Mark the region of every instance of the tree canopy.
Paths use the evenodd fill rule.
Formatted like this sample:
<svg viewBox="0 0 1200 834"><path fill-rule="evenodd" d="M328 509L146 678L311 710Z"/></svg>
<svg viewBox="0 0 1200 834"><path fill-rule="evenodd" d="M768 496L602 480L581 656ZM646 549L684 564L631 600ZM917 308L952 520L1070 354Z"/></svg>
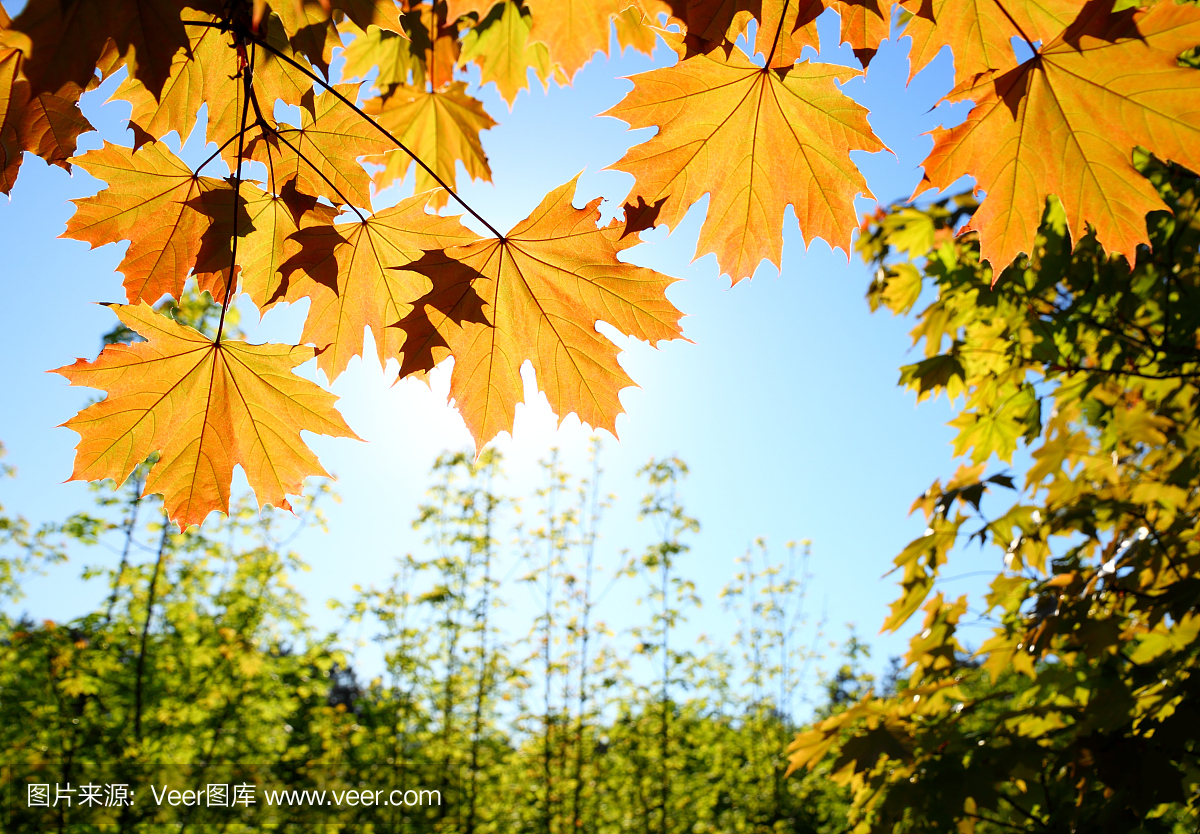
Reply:
<svg viewBox="0 0 1200 834"><path fill-rule="evenodd" d="M1200 817L1200 726L1196 672L1200 657L1200 548L1200 437L1197 433L1200 314L1200 178L1142 155L1138 163L1169 209L1148 218L1151 246L1139 248L1135 262L1106 253L1093 234L1072 245L1069 220L1057 200L1049 203L1032 252L997 277L981 260L978 236L953 233L981 209L970 194L944 199L924 208L897 206L866 219L859 249L880 269L868 295L872 305L903 315L926 300L911 334L927 358L902 369L900 382L923 398L943 394L956 400L955 450L969 459L947 483L936 482L913 503L929 527L894 560L902 588L884 628L897 630L923 609L924 619L904 659L910 675L892 696L874 694L796 737L790 749L792 771L833 758L834 778L853 789L855 831L954 830L1191 831ZM993 554L997 571L981 608L937 589L951 550L977 545ZM991 463L1012 461L1019 448L1031 461L1022 484ZM967 651L963 628L984 625L987 638ZM1005 508L996 502L1014 491L1018 500Z"/></svg>
<svg viewBox="0 0 1200 834"><path fill-rule="evenodd" d="M599 322L651 344L680 337L679 312L665 294L672 279L618 257L654 225L676 226L693 204L709 199L696 254L713 253L733 283L749 277L764 260L780 266L785 211L794 210L805 238L848 249L857 224L854 200L872 196L851 155L886 151L863 109L839 87L863 71L800 58L817 43L816 19L830 10L864 68L895 28L912 42L914 73L945 46L956 56L956 85L946 100L975 102L964 124L936 132L923 186L946 187L969 174L988 195L972 219L984 259L999 271L1030 250L1046 199L1057 198L1074 241L1091 230L1106 249L1132 257L1147 238L1143 218L1164 205L1131 162L1136 147L1191 168L1200 167L1195 70L1179 57L1200 43L1200 9L1186 2L980 0L964 10L929 0L611 0L591 2L412 0L76 0L31 0L14 19L0 11L0 190L10 191L27 150L69 170L75 163L109 186L79 201L66 235L97 246L124 240L125 321L141 320L164 293L179 298L189 278L226 308L245 295L260 311L282 301L312 300L299 346L248 348L230 343L219 325L203 360L140 362L137 372L108 373L133 361L126 349L63 371L76 384L98 385L111 399L71 424L82 436L75 477L123 479L151 451L164 452L146 486L167 496L171 518L186 527L229 502L228 473L241 464L252 476L261 503L283 506L306 476L323 472L316 458L264 416L287 410L309 431L349 436L314 382L287 379L289 364L313 353L331 383L363 349L369 327L381 360L419 377L453 356L450 393L478 445L511 428L527 361L555 413L611 430L621 407L618 393L631 384ZM491 177L479 134L496 124L461 81L470 64L509 101L534 78L566 85L596 52L608 52L612 30L619 44L648 52L661 42L677 52L677 63L635 76L633 91L607 115L658 131L611 166L635 176L623 215L600 227L596 201L574 208L576 182L553 189L529 217L504 233L454 192L459 162L469 177ZM112 144L77 155L76 139L91 126L77 108L81 96L118 72L125 75L113 95L130 103L134 147ZM198 131L201 106L212 154L193 168L161 140ZM372 192L417 168L417 194L392 207L374 206ZM149 327L140 355L172 357L188 337ZM464 212L486 236L428 207ZM224 369L202 385L200 366ZM177 416L202 404L198 421Z"/></svg>

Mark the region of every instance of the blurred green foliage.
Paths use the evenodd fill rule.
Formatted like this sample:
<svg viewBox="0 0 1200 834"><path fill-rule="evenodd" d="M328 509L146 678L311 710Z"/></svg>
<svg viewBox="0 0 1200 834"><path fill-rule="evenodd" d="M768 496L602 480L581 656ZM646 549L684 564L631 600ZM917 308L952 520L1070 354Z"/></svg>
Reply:
<svg viewBox="0 0 1200 834"><path fill-rule="evenodd" d="M578 478L552 457L544 462L545 486L524 500L505 494L499 454L446 454L438 460L414 525L426 536L422 551L399 558L389 579L333 604L342 626L333 634L317 634L290 580L306 566L291 544L302 529L321 524L321 504L335 498L325 485L294 509L297 517L242 502L231 516L182 533L165 523L159 499L141 497L143 470L123 486L99 485L91 514L39 533L11 517L2 529L17 531L2 542L7 588L54 557L89 563L103 550L105 565L82 573L99 604L66 623L0 616L0 824L5 832L288 830L321 823L327 831L566 832L842 832L847 795L819 769L804 779L785 779L784 746L798 728L791 704L820 632L802 614L805 547L777 559L761 541L741 562L721 600L741 624L733 647L675 636L701 603L688 576L687 552L700 527L680 503L686 467L677 460L652 461L646 468L647 493L641 508L651 543L639 555L605 553L600 535L606 506L597 445L590 473ZM336 812L264 806L264 791L278 789L437 790L442 805L341 807ZM129 784L137 798L131 806L27 808L27 784ZM150 785L198 789L212 783L255 784L257 808L174 807L153 801ZM616 633L599 617L605 597L634 612L632 628ZM378 647L377 673L365 679L355 655L367 644ZM512 622L526 622L528 633L512 633Z"/></svg>

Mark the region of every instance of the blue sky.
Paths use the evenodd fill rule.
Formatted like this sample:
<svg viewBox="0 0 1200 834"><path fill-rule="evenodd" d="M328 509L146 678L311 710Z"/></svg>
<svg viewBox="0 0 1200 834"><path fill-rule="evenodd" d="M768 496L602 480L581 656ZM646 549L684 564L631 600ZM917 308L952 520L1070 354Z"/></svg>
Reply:
<svg viewBox="0 0 1200 834"><path fill-rule="evenodd" d="M908 322L869 312L863 296L871 277L861 261L816 240L808 249L789 209L781 274L764 264L753 279L730 289L711 255L692 262L703 202L676 229L651 231L627 259L680 278L668 295L683 312L687 339L656 348L622 339L622 363L641 387L624 391L619 443L605 435L605 486L622 500L610 514L600 553L613 565L621 548L641 549L649 533L633 520L641 490L633 472L651 456L679 455L692 468L682 496L702 525L687 567L708 603L702 628L724 639L731 627L717 616L716 593L733 571L733 560L759 535L781 547L789 539L812 539L813 608L826 607L830 638L842 638L850 621L877 646L877 659L904 651L898 637L874 637L896 590L892 579L880 579L901 547L924 529L923 519L906 517L909 504L933 479L953 473L946 402L916 404L914 395L896 388L897 367L909 361ZM0 505L38 520L57 518L88 505L87 485L68 482L76 435L58 427L93 396L44 371L94 355L116 318L97 302L123 300L117 266L124 246L89 251L85 243L56 239L73 210L68 200L93 194L101 185L78 169L72 176L28 156L10 202L0 201L0 238L5 296L0 333L0 437L21 477L0 484ZM447 373L435 372L432 390L412 380L391 386L397 369L355 359L332 388L351 427L367 443L310 437L344 501L330 510L330 533L305 535L297 545L314 568L297 582L323 619L322 599L386 579L394 557L421 547L410 526L436 454L471 443L460 417L446 403ZM482 135L495 182L462 184L463 197L502 230L523 218L548 191L583 170L575 205L601 195L620 205L633 181L629 175L603 170L641 138L616 119L595 117L619 101L632 84L621 78L675 60L662 46L652 59L634 53L592 60L569 87L520 94L511 113L491 86L475 91L500 126ZM909 85L906 41L884 44L865 78L848 82L843 90L871 110L870 124L893 153L854 156L880 201L907 198L920 178L920 162L933 144L924 132L965 115L964 107L931 109L951 82L951 58L946 52ZM519 410L514 434L497 440L515 491L531 490L539 481L537 462L555 445L582 472L589 434L572 415L559 428L539 394ZM82 605L77 563L34 582L23 606L39 616L67 618ZM118 125L129 105L104 102L115 81L85 99L85 112L101 132L84 137L83 147L97 147L100 136L128 144ZM251 340L297 338L302 310L286 308L268 315ZM856 65L849 47L835 48L836 15L822 19L823 60ZM949 574L993 568L994 554L971 551L958 556ZM410 182L379 195L377 206L390 204L412 187ZM967 581L946 584L953 594L976 587ZM204 153L200 137L185 150L188 156Z"/></svg>

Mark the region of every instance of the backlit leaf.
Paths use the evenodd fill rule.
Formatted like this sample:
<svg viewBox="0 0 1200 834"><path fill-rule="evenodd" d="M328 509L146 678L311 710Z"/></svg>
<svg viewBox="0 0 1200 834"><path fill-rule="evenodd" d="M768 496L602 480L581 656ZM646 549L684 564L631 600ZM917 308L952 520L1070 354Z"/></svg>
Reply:
<svg viewBox="0 0 1200 834"><path fill-rule="evenodd" d="M482 103L467 94L465 82L456 82L443 91L428 91L407 87L395 90L384 99L371 99L363 108L452 187L456 184L457 163L462 163L469 177L491 182L491 171L479 137L480 132L496 127L496 122L483 110ZM382 157L368 157L367 162L381 162L385 167L372 177L380 190L405 177L413 162L412 157L403 150L395 150ZM448 195L425 169L417 167L415 191L419 193L437 189L432 204L439 208L447 203Z"/></svg>
<svg viewBox="0 0 1200 834"><path fill-rule="evenodd" d="M190 54L181 52L176 55L168 78L157 97L137 78L126 78L114 92L112 98L126 100L132 104L131 122L136 126L135 139L139 144L150 138L160 139L175 130L185 142L192 131L202 106L208 106L207 141L222 145L239 130L243 95L243 83L238 74L239 62L232 35L214 27L190 27ZM288 105L311 104L312 80L264 48L256 51L253 79L255 93L261 103L280 101ZM268 44L306 67L305 57L292 51L279 26L269 25L266 36ZM225 159L231 161L236 157L237 143L229 143L224 150ZM196 13L188 19L216 21L215 17Z"/></svg>
<svg viewBox="0 0 1200 834"><path fill-rule="evenodd" d="M123 322L147 341L107 346L95 361L80 360L56 371L75 384L107 391L107 398L87 408L64 425L81 434L72 479L124 481L134 469L156 451L159 455L146 480L145 493L162 493L168 514L182 528L203 522L210 512L228 510L233 467L240 465L260 502L286 507L286 496L301 494L305 477L327 474L301 439L301 430L341 437L355 436L334 408L335 397L291 371L313 357L314 349L281 345L254 345L228 340L217 343L143 305L113 308Z"/></svg>
<svg viewBox="0 0 1200 834"><path fill-rule="evenodd" d="M956 81L966 83L979 74L1011 65L1013 58L1012 38L1027 38L1031 42L1052 40L1072 22L1084 4L1084 0L925 0L919 4L913 4L913 13L903 29L902 36L911 38L910 77L916 75L947 45L953 49Z"/></svg>
<svg viewBox="0 0 1200 834"><path fill-rule="evenodd" d="M402 331L392 327L412 309L412 302L428 287L424 277L392 268L418 258L423 250L438 250L473 238L455 217L439 217L424 210L431 195L419 194L356 222L312 225L299 231L293 238L300 250L281 267L288 277L287 300L311 297L312 301L301 340L319 347L318 365L331 380L344 371L352 357L362 355L365 328L370 327L381 365L399 356L405 339Z"/></svg>
<svg viewBox="0 0 1200 834"><path fill-rule="evenodd" d="M62 93L70 84L82 90L88 87L110 39L122 62L129 66L131 74L157 96L168 76L175 53L188 50L188 39L182 19L184 0L31 0L0 39L0 45L18 48L26 55L25 73L30 82L32 93ZM221 8L218 0L186 0L187 7L215 13Z"/></svg>
<svg viewBox="0 0 1200 834"><path fill-rule="evenodd" d="M1200 170L1200 110L1194 106L1200 72L1180 66L1175 57L1200 42L1200 8L1165 1L1144 12L1111 13L1104 2L1092 0L1071 29L1042 48L1035 59L958 87L951 96L977 102L966 121L958 127L934 131L935 146L925 164L926 176L918 191L933 186L944 188L965 174L973 175L987 196L968 228L979 232L982 259L989 261L997 275L1021 253L1031 253L1034 237L1048 197L1057 196L1067 214L1071 236L1078 241L1092 227L1105 250L1132 258L1139 243L1147 243L1146 213L1165 207L1152 185L1132 165L1133 148L1140 145L1161 157Z"/></svg>
<svg viewBox="0 0 1200 834"><path fill-rule="evenodd" d="M249 222L239 228L241 235L238 252L241 287L262 311L280 300L286 284L281 265L300 251L300 243L293 238L301 229L333 223L339 210L312 200L307 210L297 210L285 196L275 195L253 185L243 184L242 193Z"/></svg>
<svg viewBox="0 0 1200 834"><path fill-rule="evenodd" d="M109 186L94 196L75 200L76 212L68 222L63 236L90 243L93 247L128 239L131 243L118 269L125 277L125 293L130 303L157 301L164 293L178 298L211 228L222 221L232 229L233 188L224 180L196 175L162 143L151 142L137 151L108 143L75 159L75 163ZM216 297L223 297L224 279L219 275L201 281L201 289L213 290Z"/></svg>
<svg viewBox="0 0 1200 834"><path fill-rule="evenodd" d="M548 49L543 43L532 42L529 37L532 25L529 12L510 0L495 6L477 26L470 30L463 42L461 61L478 61L481 69L481 85L494 81L501 95L511 107L518 93L529 86L528 73L532 68L545 87L555 72ZM560 72L558 77L564 81Z"/></svg>
<svg viewBox="0 0 1200 834"><path fill-rule="evenodd" d="M532 16L532 25L529 35L531 41L543 43L548 47L551 60L561 66L567 77L571 78L598 51L607 54L610 39L612 18L630 6L632 0L526 0L525 4Z"/></svg>
<svg viewBox="0 0 1200 834"><path fill-rule="evenodd" d="M673 278L617 260L618 253L638 242L636 236L620 238L621 224L597 229L599 199L580 210L570 205L576 184L574 180L552 191L535 211L500 240L484 239L426 255L403 267L429 277L433 288L415 304L416 310L399 324L408 334L403 372L425 371L450 354L455 358L450 390L472 434L481 445L502 431L511 431L517 403L524 398L519 368L528 359L556 415L575 412L584 423L612 430L621 407L618 393L633 383L617 361L618 348L595 328L601 320L623 333L652 342L679 337L679 313L664 295Z"/></svg>
<svg viewBox="0 0 1200 834"><path fill-rule="evenodd" d="M382 154L397 146L329 91L316 97L312 114L302 109L302 128L278 124L250 145L248 153L252 158L267 164L274 187L279 190L289 181L296 180L301 191L328 199L336 205L343 204L363 208L371 205L369 176L357 159L362 156ZM351 102L356 97L357 85L347 84L335 88Z"/></svg>
<svg viewBox="0 0 1200 834"><path fill-rule="evenodd" d="M81 90L68 84L62 94L44 93L34 96L22 70L24 59L20 50L0 48L0 193L9 193L15 182L24 151L35 153L47 162L71 170L70 160L74 153L79 135L93 129L77 105ZM10 22L0 6L0 29Z"/></svg>
<svg viewBox="0 0 1200 834"><path fill-rule="evenodd" d="M644 144L635 146L613 167L635 175L634 195L651 204L664 200L658 222L676 227L690 207L707 193L711 197L699 240L699 254L716 253L721 270L737 281L750 276L763 259L781 265L783 218L788 204L794 207L807 241L821 237L834 246L846 246L858 223L853 200L858 193L870 196L864 179L849 157L849 150L882 151L883 147L867 123L865 110L838 91L836 83L860 75L855 69L805 62L785 71L760 68L735 49L726 60L719 50L634 77L635 89L619 104L607 112L637 128L659 125L659 133Z"/></svg>

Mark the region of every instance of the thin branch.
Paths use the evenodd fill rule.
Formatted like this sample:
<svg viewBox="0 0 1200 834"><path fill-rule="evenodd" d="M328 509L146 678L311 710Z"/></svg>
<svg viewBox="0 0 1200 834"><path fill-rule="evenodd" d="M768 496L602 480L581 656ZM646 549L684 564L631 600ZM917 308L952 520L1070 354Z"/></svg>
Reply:
<svg viewBox="0 0 1200 834"><path fill-rule="evenodd" d="M227 32L232 31L232 26L224 21L211 21L189 20L180 21L186 26L194 26L218 29Z"/></svg>
<svg viewBox="0 0 1200 834"><path fill-rule="evenodd" d="M1043 828L1047 828L1046 823L1041 819L1015 802L1010 797L1000 794L998 796L1026 817L1030 821Z"/></svg>
<svg viewBox="0 0 1200 834"><path fill-rule="evenodd" d="M249 101L253 106L256 118L256 126L264 133L271 129L263 113L255 91L251 88ZM270 190L274 193L279 193L278 190L273 158L271 154L270 143L265 143L266 147L266 164L268 168Z"/></svg>
<svg viewBox="0 0 1200 834"><path fill-rule="evenodd" d="M111 623L112 614L119 595L120 585L124 577L133 543L141 502L141 494L144 483L140 477L136 477L130 482L131 492L131 500L126 522L124 526L125 540L118 568L114 578L112 592L108 602L105 617L106 625Z"/></svg>
<svg viewBox="0 0 1200 834"><path fill-rule="evenodd" d="M153 609L156 601L157 583L167 552L170 532L170 519L165 510L162 521L163 527L161 539L148 593L146 615L141 634L139 651L136 665L134 732L136 740L140 743L142 736L141 721L142 717L143 685L148 636L153 616Z"/></svg>
<svg viewBox="0 0 1200 834"><path fill-rule="evenodd" d="M1019 831L1028 831L1028 828L1024 826L1018 826L1014 824L999 820L994 819L978 814L973 814L963 811L964 816L1008 828Z"/></svg>
<svg viewBox="0 0 1200 834"><path fill-rule="evenodd" d="M287 55L276 49L256 35L251 34L250 38L273 55L309 77L395 144L404 152L467 211L486 227L498 240L505 240L505 236L462 199L451 186L446 183L429 165L388 130L380 125L353 102L347 98L321 77Z"/></svg>
<svg viewBox="0 0 1200 834"><path fill-rule="evenodd" d="M1090 373L1105 374L1113 376L1124 376L1154 380L1190 380L1200 377L1200 372L1187 373L1187 372L1152 374L1137 371L1103 368L1093 368L1071 365L1063 365L1055 363L1047 367L1052 370L1064 371L1072 373Z"/></svg>

